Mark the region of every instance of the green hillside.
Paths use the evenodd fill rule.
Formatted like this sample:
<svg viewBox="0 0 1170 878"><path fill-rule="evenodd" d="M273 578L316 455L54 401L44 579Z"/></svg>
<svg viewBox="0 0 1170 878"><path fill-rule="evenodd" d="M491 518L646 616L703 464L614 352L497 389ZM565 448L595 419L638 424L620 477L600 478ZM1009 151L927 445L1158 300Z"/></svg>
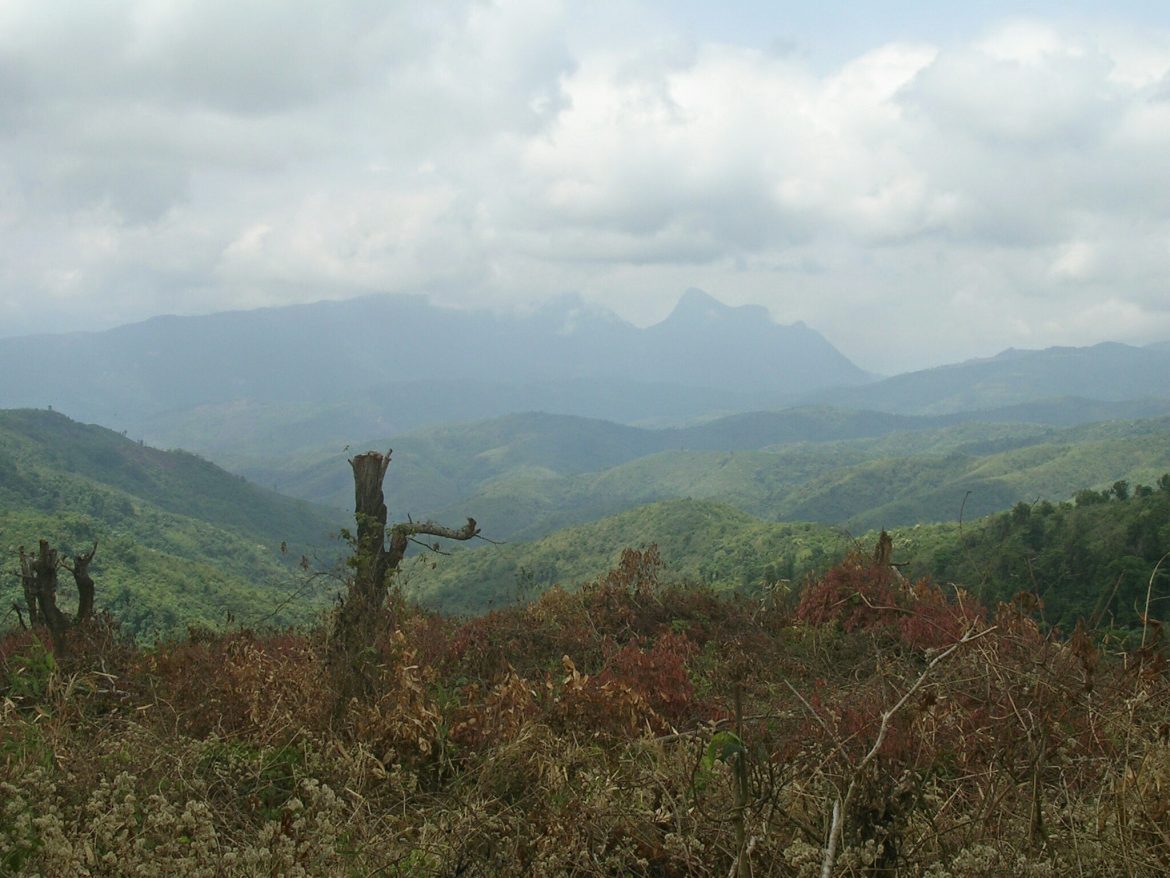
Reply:
<svg viewBox="0 0 1170 878"><path fill-rule="evenodd" d="M909 562L908 573L966 584L985 602L1007 600L1020 591L1035 593L1043 603L1042 616L1048 623L1070 629L1083 617L1094 627L1139 628L1152 581L1150 617L1164 621L1170 618L1170 564L1164 561L1157 577L1153 574L1160 560L1170 551L1170 475L1164 474L1143 486L1122 481L1109 491L1080 490L1072 503L1018 503L1011 511L990 516L959 529L957 525L906 528L894 533L896 555Z"/></svg>
<svg viewBox="0 0 1170 878"><path fill-rule="evenodd" d="M807 441L826 441L888 435L894 431L939 426L937 420L819 408L809 408L735 415L684 428L645 429L596 419L532 412L463 424L444 425L395 437L360 442L361 447L394 448L395 456L388 483L402 508L417 514L429 514L501 477L516 474L523 478L534 472L567 476L599 472L649 455L671 450L752 450ZM262 484L274 483L287 493L347 510L353 498L345 469L336 465L347 453L339 447L306 464L305 455L275 459L265 467L249 466L245 472Z"/></svg>
<svg viewBox="0 0 1170 878"><path fill-rule="evenodd" d="M676 579L754 593L779 580L790 580L794 590L809 573L816 574L854 547L869 551L876 539L875 531L848 531L822 524L766 522L727 505L695 500L673 500L654 503L557 532L539 540L455 552L450 558L419 557L405 567L401 578L406 592L425 605L451 612L472 613L532 597L555 583L570 586L594 579L615 565L624 548L657 544L668 574ZM1020 591L1034 592L1045 605L1044 619L1069 631L1079 618L1094 619L1108 627L1133 630L1139 626L1146 589L1158 560L1170 550L1170 476L1164 474L1143 486L1122 482L1108 491L1079 490L1073 503L1019 503L1009 512L936 525L913 525L892 530L896 559L911 579L924 576L965 586L989 604L1009 600ZM1170 565L1154 590L1151 617L1164 620L1170 612Z"/></svg>
<svg viewBox="0 0 1170 878"><path fill-rule="evenodd" d="M772 514L783 519L837 522L858 530L958 519L961 511L970 518L1006 509L1020 501L1063 501L1085 486L1102 488L1120 479L1149 483L1170 466L1170 422L1163 420L1126 424L1133 435L1099 439L1102 432L1122 431L1123 425L1102 426L1098 432L1079 427L1053 435L1047 442L984 455L961 453L880 459L832 471L799 487L773 509Z"/></svg>
<svg viewBox="0 0 1170 878"><path fill-rule="evenodd" d="M250 484L189 453L151 449L101 427L79 424L54 411L0 410L0 552L14 560L19 546L33 546L43 537L65 552L85 550L96 540L100 545L91 571L98 585L97 608L109 608L130 632L141 636L184 630L188 624L220 624L229 613L242 623L265 620L282 624L310 617L313 603L301 598L285 602L289 592L303 586L304 573L297 566L302 556L319 556L331 551L329 535L343 520L302 501L292 500ZM8 612L19 586L14 576L0 580L0 603ZM71 586L63 585L62 601L68 603Z"/></svg>
<svg viewBox="0 0 1170 878"><path fill-rule="evenodd" d="M1119 480L1151 485L1170 468L1170 419L1107 422L1070 427L964 422L893 432L908 419L806 410L743 416L748 429L736 434L729 418L685 430L641 430L600 421L529 414L424 431L399 444L385 485L392 518L431 515L450 522L474 515L489 537L509 544L457 551L452 558L414 560L405 577L409 589L426 603L461 612L476 610L558 582L580 581L609 569L624 547L658 543L672 573L723 587L757 586L772 579L797 579L845 551L853 534L925 523L967 521L1037 500L1060 503L1086 487L1100 491ZM300 558L335 551L326 539L349 515L330 513L249 483L189 453L154 450L103 428L81 425L51 411L0 412L0 548L9 555L43 537L72 552L98 541L99 606L108 606L139 636L224 620L292 622L311 614L329 587L307 586L318 602L285 596L303 585ZM313 470L332 481L349 479L344 450ZM871 431L863 437L794 442L785 439L812 431L824 436ZM702 447L735 441L764 447L715 451ZM11 606L15 577L3 583L3 607Z"/></svg>
<svg viewBox="0 0 1170 878"><path fill-rule="evenodd" d="M1105 486L1120 478L1141 482L1170 467L1170 418L1060 426L1015 421L983 422L956 417L922 418L809 408L731 416L693 427L649 430L582 418L529 414L427 430L370 445L395 449L386 484L392 515L456 520L473 515L496 540L531 539L644 504L672 498L711 499L768 520L813 520L861 529L957 518L961 508L971 517L1002 510L1023 499L1065 500L1081 486ZM348 510L352 500L345 458L351 452L340 448L309 466L289 461L251 475L265 483ZM1043 415L1056 420L1072 420L1075 401L1053 402Z"/></svg>
<svg viewBox="0 0 1170 878"><path fill-rule="evenodd" d="M1065 500L1083 486L1104 487L1119 479L1147 483L1170 466L1170 420L1160 419L1056 429L1031 425L964 424L940 429L834 442L778 445L762 451L665 451L641 457L599 472L562 475L544 467L520 467L479 484L472 494L438 506L436 517L456 520L468 514L485 523L493 537L501 539L535 539L559 529L660 500L688 497L725 503L758 517L778 521L818 521L860 530L958 519L961 510L969 518L1007 509L1021 500Z"/></svg>
<svg viewBox="0 0 1170 878"><path fill-rule="evenodd" d="M683 499L652 504L560 531L533 543L517 543L456 552L437 561L427 556L418 557L402 571L405 592L425 605L451 612L467 613L530 598L553 584L570 585L594 578L615 566L624 548L657 544L669 575L684 580L701 581L720 588L756 588L779 579L796 580L843 555L855 543L848 534L826 525L766 523L731 507L715 503Z"/></svg>

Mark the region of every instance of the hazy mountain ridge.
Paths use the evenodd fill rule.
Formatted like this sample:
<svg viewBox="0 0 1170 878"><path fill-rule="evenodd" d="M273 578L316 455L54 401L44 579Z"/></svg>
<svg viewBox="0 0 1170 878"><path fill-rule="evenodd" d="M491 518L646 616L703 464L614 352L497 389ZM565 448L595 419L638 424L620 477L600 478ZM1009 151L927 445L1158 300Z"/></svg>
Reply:
<svg viewBox="0 0 1170 878"><path fill-rule="evenodd" d="M103 332L0 339L0 407L52 405L81 420L97 422L157 445L190 448L238 471L262 471L276 458L301 457L303 463L331 448L436 425L535 410L643 425L683 424L725 415L791 406L800 402L891 414L927 415L1001 412L1005 420L1037 419L1028 409L1044 400L1077 395L1089 406L1131 404L1130 418L1170 398L1161 376L1170 373L1170 344L1139 348L1110 343L1084 348L1005 351L996 356L877 380L852 364L823 337L802 324L777 325L760 306L730 307L693 288L685 293L667 319L642 330L571 295L524 315L444 309L419 296L386 296L190 317L161 317Z"/></svg>
<svg viewBox="0 0 1170 878"><path fill-rule="evenodd" d="M1170 374L1170 345L1133 346L1112 342L1105 342L1088 347L1055 347L1042 350L1007 350L994 357L974 360L894 376L860 388L842 388L809 395L818 402L849 407L862 407L885 412L923 415L971 412L1024 404L1055 397L1076 396L1106 402L1170 399L1166 376Z"/></svg>
<svg viewBox="0 0 1170 878"><path fill-rule="evenodd" d="M730 308L693 289L665 321L643 330L568 296L527 315L444 309L419 296L384 296L191 317L161 317L103 332L0 339L0 407L53 406L83 420L94 420L144 438L206 450L175 431L184 424L184 413L207 408L235 427L248 420L226 418L239 405L266 407L276 415L276 432L297 423L301 447L338 438L325 424L314 425L307 403L331 407L342 401L367 425L364 435L536 407L642 417L694 417L708 412L780 403L810 389L862 382L870 378L805 325L779 326L759 308ZM517 393L537 399L517 407Z"/></svg>

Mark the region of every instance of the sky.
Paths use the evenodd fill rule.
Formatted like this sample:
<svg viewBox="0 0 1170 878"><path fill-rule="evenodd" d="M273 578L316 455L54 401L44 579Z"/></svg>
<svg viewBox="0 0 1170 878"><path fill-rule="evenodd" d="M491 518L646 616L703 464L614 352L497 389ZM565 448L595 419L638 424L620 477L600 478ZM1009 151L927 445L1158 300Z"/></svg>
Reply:
<svg viewBox="0 0 1170 878"><path fill-rule="evenodd" d="M425 293L448 306L524 310L572 292L641 326L663 319L685 288L698 287L729 304L761 303L779 323L808 323L863 368L888 374L1019 348L1170 340L1170 8L1163 2L771 2L475 0L471 2L148 0L0 0L0 335L103 329L162 313L195 314L391 292Z"/></svg>

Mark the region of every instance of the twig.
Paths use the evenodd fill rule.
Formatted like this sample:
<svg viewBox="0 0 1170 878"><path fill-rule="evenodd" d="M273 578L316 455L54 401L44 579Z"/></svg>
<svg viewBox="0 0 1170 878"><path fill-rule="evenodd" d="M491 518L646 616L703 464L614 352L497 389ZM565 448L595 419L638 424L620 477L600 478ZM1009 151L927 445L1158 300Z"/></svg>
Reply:
<svg viewBox="0 0 1170 878"><path fill-rule="evenodd" d="M822 865L821 878L831 878L832 871L836 858L838 841L841 835L842 811L842 803L840 797L834 800L829 840Z"/></svg>
<svg viewBox="0 0 1170 878"><path fill-rule="evenodd" d="M1162 565L1170 556L1170 551L1159 559L1149 579L1148 584L1145 606L1145 611L1143 615L1143 629L1141 645L1142 649L1146 646L1147 634L1149 623L1149 614L1152 592L1154 581Z"/></svg>
<svg viewBox="0 0 1170 878"><path fill-rule="evenodd" d="M437 543L433 544L429 544L414 537L408 537L409 542L417 544L434 553L450 557L451 553L443 550L439 548Z"/></svg>
<svg viewBox="0 0 1170 878"><path fill-rule="evenodd" d="M892 707L883 712L877 736L871 748L855 768L844 798L838 796L834 801L832 823L823 861L821 874L822 878L830 878L843 832L843 823L857 786L858 779L864 770L877 756L888 732L891 720L895 716L927 679L935 667L964 645L992 633L999 626L992 626L977 633L969 631L959 640L932 658L920 675Z"/></svg>

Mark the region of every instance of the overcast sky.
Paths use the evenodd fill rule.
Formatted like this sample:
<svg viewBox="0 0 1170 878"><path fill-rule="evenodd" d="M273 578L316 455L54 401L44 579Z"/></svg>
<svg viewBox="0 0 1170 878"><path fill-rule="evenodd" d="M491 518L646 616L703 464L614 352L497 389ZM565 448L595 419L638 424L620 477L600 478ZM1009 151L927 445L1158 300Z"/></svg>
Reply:
<svg viewBox="0 0 1170 878"><path fill-rule="evenodd" d="M782 323L804 320L864 368L889 373L1020 347L1170 339L1170 9L1164 1L1098 3L774 2L457 2L170 0L159 2L0 0L0 335L103 328L161 313L198 313L386 292L427 292L451 306L526 307L573 290L641 325L663 318L683 290L694 285L731 304L761 303Z"/></svg>

